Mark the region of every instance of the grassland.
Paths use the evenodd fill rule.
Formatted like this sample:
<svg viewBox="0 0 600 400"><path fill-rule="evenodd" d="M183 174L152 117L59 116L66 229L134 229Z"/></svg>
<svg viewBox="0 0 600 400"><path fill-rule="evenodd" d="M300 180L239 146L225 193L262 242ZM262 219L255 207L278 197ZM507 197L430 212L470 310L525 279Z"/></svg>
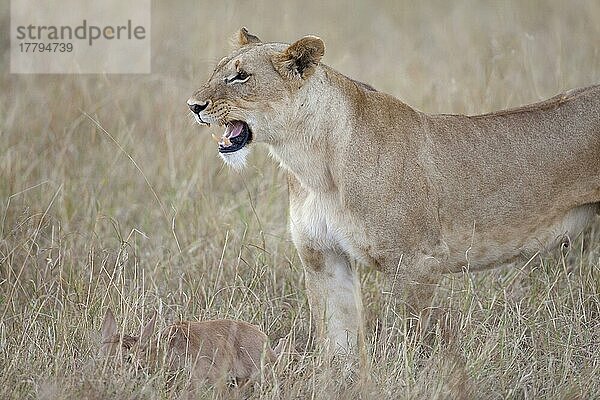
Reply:
<svg viewBox="0 0 600 400"><path fill-rule="evenodd" d="M255 389L251 398L345 398L583 399L600 397L600 234L597 222L575 241L569 252L535 257L519 268L450 276L441 283L435 300L444 314L432 337L425 341L404 334L401 319L391 307L383 275L363 267L362 278L370 360L353 379L346 379L314 348L300 262L286 232L287 190L284 176L261 148L255 147L247 170L237 173L222 166L209 133L221 133L193 125L184 102L206 77L218 59L229 51L227 38L243 24L266 41L292 41L308 33L320 35L327 45L324 62L428 112L478 113L539 100L564 90L600 82L600 3L593 1L422 2L396 1L350 3L337 0L320 3L262 1L218 2L154 2L152 26L153 74L136 76L10 75L7 36L0 38L0 334L0 398L74 399L79 398L165 398L164 376L109 368L97 357L101 319L109 305L127 330L134 333L153 310L159 310L161 324L183 319L238 318L257 324L274 340L287 335L299 354L285 357L277 367L275 380ZM9 24L8 1L0 6L2 28ZM212 397L210 390L198 396Z"/></svg>

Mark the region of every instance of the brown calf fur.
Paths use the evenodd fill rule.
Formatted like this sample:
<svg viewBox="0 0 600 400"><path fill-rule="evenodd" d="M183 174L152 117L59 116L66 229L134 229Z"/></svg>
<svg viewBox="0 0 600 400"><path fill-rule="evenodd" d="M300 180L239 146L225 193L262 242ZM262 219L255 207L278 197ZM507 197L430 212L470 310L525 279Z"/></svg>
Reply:
<svg viewBox="0 0 600 400"><path fill-rule="evenodd" d="M218 387L232 381L241 386L260 379L261 366L274 363L284 344L282 339L276 349L271 349L268 337L255 326L246 322L224 319L195 322L183 321L168 326L155 336L156 312L144 328L140 337L120 334L112 311L108 309L105 315L101 330L102 336L101 353L106 356L116 356L120 354L126 359L139 367L154 369L161 365L171 374L180 370L189 369L193 379L197 383L206 382Z"/></svg>

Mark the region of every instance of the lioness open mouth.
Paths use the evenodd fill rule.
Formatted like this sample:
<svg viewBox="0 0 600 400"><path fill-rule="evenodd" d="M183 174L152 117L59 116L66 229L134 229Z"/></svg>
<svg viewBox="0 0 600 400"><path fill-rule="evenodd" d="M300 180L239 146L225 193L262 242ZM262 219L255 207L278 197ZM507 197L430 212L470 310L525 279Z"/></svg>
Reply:
<svg viewBox="0 0 600 400"><path fill-rule="evenodd" d="M225 131L219 142L219 153L231 153L240 150L252 140L252 132L245 122L236 120L236 121L227 122Z"/></svg>

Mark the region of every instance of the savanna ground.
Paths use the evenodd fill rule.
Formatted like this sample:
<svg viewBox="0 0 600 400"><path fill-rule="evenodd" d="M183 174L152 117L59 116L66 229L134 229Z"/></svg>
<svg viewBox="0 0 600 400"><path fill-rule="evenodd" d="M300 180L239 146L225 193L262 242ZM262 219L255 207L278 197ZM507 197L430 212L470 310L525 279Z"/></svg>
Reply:
<svg viewBox="0 0 600 400"><path fill-rule="evenodd" d="M390 306L385 276L363 267L362 272L369 359L353 382L331 368L313 345L301 264L286 232L287 192L285 177L261 147L255 148L247 169L239 174L223 167L209 134L219 128L201 128L192 122L184 102L228 50L228 37L242 25L265 40L290 42L308 33L320 35L326 43L325 63L427 112L479 113L539 100L568 89L600 82L600 5L597 1L431 2L348 2L340 1L286 4L275 1L205 2L154 2L152 26L153 74L135 76L9 75L8 34L0 38L0 272L0 398L165 398L164 376L106 367L97 356L101 318L109 305L130 334L156 309L163 324L182 319L239 318L260 326L273 341L288 335L298 355L284 357L276 368L274 379L253 391L252 398L429 398L600 398L600 234L597 221L566 251L535 257L519 268L450 276L441 283L434 303L442 310L440 322L426 341L403 333L402 318ZM0 19L3 29L9 25L8 1L1 5Z"/></svg>

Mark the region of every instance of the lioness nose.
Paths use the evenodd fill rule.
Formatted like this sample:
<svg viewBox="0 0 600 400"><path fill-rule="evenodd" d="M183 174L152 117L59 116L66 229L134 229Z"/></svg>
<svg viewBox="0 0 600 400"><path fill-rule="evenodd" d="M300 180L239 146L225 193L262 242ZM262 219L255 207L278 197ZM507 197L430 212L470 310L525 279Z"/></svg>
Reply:
<svg viewBox="0 0 600 400"><path fill-rule="evenodd" d="M188 101L188 105L190 109L193 113L198 114L202 111L208 106L209 102L208 101L203 104L193 103L189 103Z"/></svg>

